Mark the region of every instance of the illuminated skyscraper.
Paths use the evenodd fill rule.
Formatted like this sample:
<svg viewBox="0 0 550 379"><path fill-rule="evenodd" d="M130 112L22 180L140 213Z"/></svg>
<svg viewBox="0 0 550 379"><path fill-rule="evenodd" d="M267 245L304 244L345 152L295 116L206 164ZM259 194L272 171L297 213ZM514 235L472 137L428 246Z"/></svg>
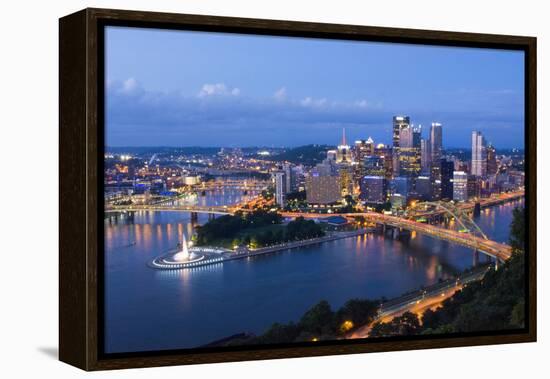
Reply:
<svg viewBox="0 0 550 379"><path fill-rule="evenodd" d="M442 125L435 122L431 124L429 141L430 143L430 153L431 159L430 175L432 182L433 199L439 200L441 196L441 169L442 147Z"/></svg>
<svg viewBox="0 0 550 379"><path fill-rule="evenodd" d="M468 201L468 173L461 171L455 171L453 175L453 200L458 201Z"/></svg>
<svg viewBox="0 0 550 379"><path fill-rule="evenodd" d="M408 128L410 125L410 118L407 116L394 116L393 119L393 147L396 148L400 147L400 135L401 129Z"/></svg>
<svg viewBox="0 0 550 379"><path fill-rule="evenodd" d="M472 147L471 170L471 174L478 177L485 177L487 174L487 152L486 143L484 138L481 132L477 131L472 131Z"/></svg>
<svg viewBox="0 0 550 379"><path fill-rule="evenodd" d="M340 179L338 176L328 175L321 175L314 170L306 179L306 199L309 204L328 204L335 203L341 200L341 192Z"/></svg>
<svg viewBox="0 0 550 379"><path fill-rule="evenodd" d="M421 131L420 127L416 128L409 125L400 130L399 141L399 147L397 148L398 154L399 176L403 176L413 178L417 177L419 175L421 168Z"/></svg>
<svg viewBox="0 0 550 379"><path fill-rule="evenodd" d="M498 169L496 158L496 150L492 144L489 144L487 148L487 175L489 176L494 175L497 173Z"/></svg>
<svg viewBox="0 0 550 379"><path fill-rule="evenodd" d="M339 163L350 163L352 162L352 158L350 146L347 144L345 132L345 127L343 130L342 139L341 143L337 148L336 162Z"/></svg>
<svg viewBox="0 0 550 379"><path fill-rule="evenodd" d="M381 157L384 161L385 174L384 175L387 181L393 178L393 150L391 146L382 144L378 144L375 148L374 155Z"/></svg>
<svg viewBox="0 0 550 379"><path fill-rule="evenodd" d="M274 173L275 187L275 198L276 202L280 207L284 207L285 197L286 193L286 183L285 174L283 171L279 171Z"/></svg>
<svg viewBox="0 0 550 379"><path fill-rule="evenodd" d="M295 167L293 166L289 163L285 163L283 166L283 170L285 175L285 193L290 193L296 191L297 191L297 175Z"/></svg>
<svg viewBox="0 0 550 379"><path fill-rule="evenodd" d="M356 183L360 183L362 177L366 175L364 161L366 157L374 155L374 141L369 136L368 140L361 140L355 141L355 144L353 148L354 173L354 180Z"/></svg>
<svg viewBox="0 0 550 379"><path fill-rule="evenodd" d="M424 173L430 173L431 163L430 144L430 140L421 139L421 172Z"/></svg>
<svg viewBox="0 0 550 379"><path fill-rule="evenodd" d="M453 184L454 162L450 161L446 159L442 159L441 162L441 199L449 200L453 199Z"/></svg>
<svg viewBox="0 0 550 379"><path fill-rule="evenodd" d="M385 178L382 176L365 176L362 180L360 184L360 199L364 201L369 204L381 204L386 201L385 186Z"/></svg>

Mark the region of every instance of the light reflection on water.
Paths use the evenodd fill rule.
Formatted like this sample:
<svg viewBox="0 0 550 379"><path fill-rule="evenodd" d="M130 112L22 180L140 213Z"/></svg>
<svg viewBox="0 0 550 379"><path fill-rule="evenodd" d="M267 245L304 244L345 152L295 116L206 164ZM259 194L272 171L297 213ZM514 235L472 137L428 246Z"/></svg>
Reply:
<svg viewBox="0 0 550 379"><path fill-rule="evenodd" d="M132 223L105 224L106 268L106 351L112 352L171 349L198 346L243 331L260 333L274 322L296 321L310 306L325 298L335 309L351 298L390 298L450 276L472 265L473 252L465 248L417 234L407 242L391 240L379 235L371 234L256 258L250 258L187 270L161 271L149 269L146 264L152 258L175 247L184 232L189 239L195 224L187 212L143 212L136 214ZM484 210L476 221L490 237L500 242L508 241L508 230L512 209L522 201ZM208 220L208 215L199 215L196 223L201 224ZM240 201L239 192L228 195L233 201ZM207 204L210 198L206 196L201 199Z"/></svg>

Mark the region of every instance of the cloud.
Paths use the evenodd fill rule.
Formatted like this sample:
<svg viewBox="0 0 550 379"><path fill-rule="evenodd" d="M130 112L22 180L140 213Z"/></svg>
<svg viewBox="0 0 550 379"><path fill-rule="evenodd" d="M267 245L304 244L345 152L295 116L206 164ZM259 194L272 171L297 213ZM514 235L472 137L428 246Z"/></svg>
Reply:
<svg viewBox="0 0 550 379"><path fill-rule="evenodd" d="M204 84L200 90L197 96L201 98L211 96L240 96L240 88L231 88L227 87L224 83L217 83L215 84Z"/></svg>
<svg viewBox="0 0 550 379"><path fill-rule="evenodd" d="M326 98L316 99L315 99L311 97L306 97L300 101L300 104L305 107L314 107L321 108L329 105Z"/></svg>
<svg viewBox="0 0 550 379"><path fill-rule="evenodd" d="M122 83L121 92L126 93L130 93L134 91L138 86L138 84L135 78L129 78Z"/></svg>
<svg viewBox="0 0 550 379"><path fill-rule="evenodd" d="M276 91L273 96L274 99L278 101L282 101L286 100L287 96L287 92L285 87L282 87Z"/></svg>
<svg viewBox="0 0 550 379"><path fill-rule="evenodd" d="M165 92L146 90L133 77L123 81L109 81L106 96L107 139L109 144L118 145L132 144L137 145L213 145L220 146L224 144L291 145L311 143L330 143L338 140L344 126L351 138L373 136L376 141L389 143L391 138L391 119L394 114L408 113L414 122L428 125L434 120L440 120L445 126L445 145L468 146L472 128L487 130L487 137L497 144L507 136L520 141L523 119L516 109L503 109L493 106L485 109L469 108L468 112L454 108L425 110L414 108L387 109L382 103L363 98L346 101L308 96L298 99L289 97L285 87L266 97L242 96L240 88L230 87L223 83L205 84L192 96L177 92ZM511 128L519 133L502 133L503 128Z"/></svg>

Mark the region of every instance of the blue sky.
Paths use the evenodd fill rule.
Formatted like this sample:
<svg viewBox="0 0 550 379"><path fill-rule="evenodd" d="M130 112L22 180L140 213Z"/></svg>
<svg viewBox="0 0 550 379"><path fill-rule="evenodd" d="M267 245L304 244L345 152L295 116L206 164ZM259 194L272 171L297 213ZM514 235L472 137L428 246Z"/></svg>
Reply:
<svg viewBox="0 0 550 379"><path fill-rule="evenodd" d="M523 147L524 99L523 52L500 50L343 41L115 27L107 27L106 34L106 140L107 146L296 146L313 143L337 144L343 127L351 140L373 137L376 142L390 143L392 115L409 115L414 125L422 124L425 137L433 120L444 124L443 141L445 147L469 147L471 130L479 130L498 148Z"/></svg>

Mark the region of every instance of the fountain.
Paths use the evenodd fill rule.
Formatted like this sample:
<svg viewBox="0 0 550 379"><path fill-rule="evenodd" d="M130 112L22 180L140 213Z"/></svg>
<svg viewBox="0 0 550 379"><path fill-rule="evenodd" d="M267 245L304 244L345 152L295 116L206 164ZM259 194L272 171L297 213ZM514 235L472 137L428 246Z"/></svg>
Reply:
<svg viewBox="0 0 550 379"><path fill-rule="evenodd" d="M150 267L157 269L174 269L191 268L209 264L220 263L227 257L228 250L220 248L204 247L189 247L184 233L182 235L182 239L181 248L164 254L152 260L149 264Z"/></svg>
<svg viewBox="0 0 550 379"><path fill-rule="evenodd" d="M179 262L184 262L188 261L192 259L192 255L189 251L186 240L185 233L182 233L182 250L173 255L173 260Z"/></svg>

